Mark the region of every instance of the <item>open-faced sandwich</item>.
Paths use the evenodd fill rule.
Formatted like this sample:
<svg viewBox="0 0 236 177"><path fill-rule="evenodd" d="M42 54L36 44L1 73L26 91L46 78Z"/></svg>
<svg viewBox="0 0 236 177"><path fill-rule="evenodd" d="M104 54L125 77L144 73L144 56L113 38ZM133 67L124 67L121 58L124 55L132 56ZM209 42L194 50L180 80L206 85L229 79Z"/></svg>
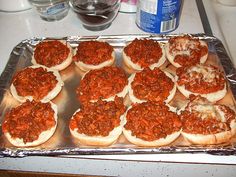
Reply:
<svg viewBox="0 0 236 177"><path fill-rule="evenodd" d="M26 101L27 99L32 100L47 102L51 100L56 97L61 90L64 84L62 80L58 71L47 68L43 66L30 66L19 71L13 76L12 83L10 87L11 94L19 101L22 102Z"/></svg>
<svg viewBox="0 0 236 177"><path fill-rule="evenodd" d="M75 63L81 70L86 71L97 69L99 69L106 66L110 66L114 63L115 59L115 53L114 49L108 42L98 41L82 41L84 42L80 42L76 50L76 53L73 59L75 62Z"/></svg>
<svg viewBox="0 0 236 177"><path fill-rule="evenodd" d="M206 42L205 41L194 38L188 35L183 35L185 36L178 36L170 38L168 42L165 46L166 54L166 56L170 63L176 67L181 67L185 66L198 64L205 63L207 59L208 55L208 46Z"/></svg>
<svg viewBox="0 0 236 177"><path fill-rule="evenodd" d="M188 98L190 94L199 95L206 98L210 101L214 102L219 100L223 98L226 95L227 91L227 87L226 80L222 71L220 71L217 67L210 65L204 65L198 64L191 66L178 68L176 72L177 87L180 92L186 97Z"/></svg>
<svg viewBox="0 0 236 177"><path fill-rule="evenodd" d="M4 120L2 124L2 130L5 136L9 142L15 146L20 147L36 146L41 144L47 141L54 133L56 129L57 123L57 106L51 102L45 103L27 100L27 101L23 103L19 106L11 109L10 111L5 114Z"/></svg>
<svg viewBox="0 0 236 177"><path fill-rule="evenodd" d="M139 146L162 146L167 145L171 143L176 140L179 136L181 131L182 125L178 115L174 112L170 111L168 106L167 106L161 102L157 103L158 102L143 102L145 103L135 104L128 108L125 117L125 121L126 123L123 130L123 133L128 140L132 143Z"/></svg>
<svg viewBox="0 0 236 177"><path fill-rule="evenodd" d="M69 126L71 134L78 140L80 144L86 145L99 146L108 146L112 144L117 141L122 132L124 121L125 106L123 104L123 99L116 96L115 101L111 101L107 102L107 101L98 100L97 102L84 104L81 108L77 110L71 118Z"/></svg>
<svg viewBox="0 0 236 177"><path fill-rule="evenodd" d="M140 72L135 73L130 76L128 80L129 80L129 95L131 102L136 103L140 103L148 101L163 101L167 103L171 101L175 94L176 90L176 86L174 78L171 74L165 71L161 71L160 69L156 68L152 69L148 68L146 68Z"/></svg>
<svg viewBox="0 0 236 177"><path fill-rule="evenodd" d="M31 62L35 65L41 65L57 70L62 70L64 69L71 64L73 55L71 46L70 45L68 42L60 40L46 40L42 41L36 45L34 50Z"/></svg>
<svg viewBox="0 0 236 177"><path fill-rule="evenodd" d="M194 144L206 145L213 144L218 144L226 142L230 142L230 139L235 135L236 131L236 115L234 110L229 107L225 105L215 104L210 102L206 99L199 96L195 96L191 95L189 103L185 106L182 109L180 116L183 126L182 135L189 141Z"/></svg>
<svg viewBox="0 0 236 177"><path fill-rule="evenodd" d="M128 91L128 78L125 73L122 69L118 67L109 66L96 70L91 70L85 74L80 83L77 89L77 96L81 103L86 102L94 102L100 99L109 101L114 100L115 96L122 97L123 99L126 95Z"/></svg>
<svg viewBox="0 0 236 177"><path fill-rule="evenodd" d="M130 43L125 46L123 50L123 60L126 65L127 66L132 69L138 71L142 70L146 67L154 68L155 67L159 67L166 61L164 48L158 41L151 39L135 39Z"/></svg>

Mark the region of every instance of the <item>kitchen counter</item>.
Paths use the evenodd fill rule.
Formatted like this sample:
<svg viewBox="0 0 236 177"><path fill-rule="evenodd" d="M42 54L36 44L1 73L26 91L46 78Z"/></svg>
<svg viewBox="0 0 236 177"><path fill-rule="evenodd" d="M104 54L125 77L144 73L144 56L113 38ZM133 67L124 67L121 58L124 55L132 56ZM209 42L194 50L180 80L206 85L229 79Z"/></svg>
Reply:
<svg viewBox="0 0 236 177"><path fill-rule="evenodd" d="M72 36L76 35L81 36L102 35L137 34L142 34L146 33L139 29L135 23L135 14L119 13L115 20L109 28L105 30L96 32L86 30L82 25L79 20L75 13L71 9L66 17L60 21L51 22L43 21L32 9L24 11L15 13L10 13L0 12L0 40L1 46L0 51L1 55L0 66L0 73L2 72L6 64L10 54L11 50L20 42L25 39L33 37L55 37ZM189 2L185 1L183 10L179 27L173 33L200 33L204 32L195 2L193 0Z"/></svg>
<svg viewBox="0 0 236 177"><path fill-rule="evenodd" d="M153 176L157 174L160 176L190 176L194 177L201 176L235 176L236 168L236 160L235 156L220 156L200 153L192 154L150 154L128 155L91 155L69 156L51 157L35 156L20 158L0 158L0 169L7 170L13 170L56 173L82 174L89 175L124 176ZM11 13L0 12L0 52L1 56L0 63L0 73L3 71L9 57L11 50L20 42L25 39L33 37L58 37L78 35L80 36L103 35L138 34L146 34L138 28L135 23L135 14L119 13L115 20L109 28L103 31L94 32L84 29L77 17L71 9L68 15L60 21L52 22L48 22L41 20L39 16L32 9L21 12ZM188 1L184 1L184 5L179 26L173 33L204 33L204 30L195 0ZM216 31L217 37L224 41L224 38L219 29L211 29Z"/></svg>

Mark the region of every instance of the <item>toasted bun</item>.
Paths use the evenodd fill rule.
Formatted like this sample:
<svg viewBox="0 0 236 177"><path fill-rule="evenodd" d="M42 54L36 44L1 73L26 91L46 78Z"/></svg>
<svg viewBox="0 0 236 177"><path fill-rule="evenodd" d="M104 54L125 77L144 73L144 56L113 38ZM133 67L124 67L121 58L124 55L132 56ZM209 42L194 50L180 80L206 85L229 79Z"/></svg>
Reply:
<svg viewBox="0 0 236 177"><path fill-rule="evenodd" d="M92 146L109 146L116 142L121 134L124 124L124 115L120 116L120 124L119 126L114 128L109 134L110 135L103 137L105 136L89 136L85 134L78 133L77 128L73 130L70 127L70 131L73 137L75 137L79 142L81 144ZM74 115L81 110L79 108L74 114ZM72 118L73 120L73 117Z"/></svg>
<svg viewBox="0 0 236 177"><path fill-rule="evenodd" d="M133 90L131 86L132 83L135 77L136 73L132 74L128 79L129 83L128 84L128 89L129 97L132 103L140 103L148 101L146 100L142 100L138 98L133 94ZM173 98L176 92L176 83L174 77L169 73L165 71L163 72L165 73L167 77L172 78L170 79L174 82L174 86L173 88L170 92L169 95L165 101L165 103L169 103Z"/></svg>
<svg viewBox="0 0 236 177"><path fill-rule="evenodd" d="M60 75L58 71L48 68L44 66L34 65L35 66L30 66L30 68L37 68L42 67L47 69L47 71L49 71L53 72L53 73L56 77L57 81L58 81L54 89L52 90L42 99L40 101L44 103L48 102L57 96L60 92L64 83L62 80ZM25 97L18 95L17 91L15 87L12 82L10 89L10 90L14 98L21 102L25 102L27 99L31 101L33 100L33 97L31 96L25 96Z"/></svg>
<svg viewBox="0 0 236 177"><path fill-rule="evenodd" d="M129 68L133 70L140 71L143 69L145 69L140 66L140 65L133 62L132 61L130 57L124 52L124 49L122 53L123 57L123 60L126 66ZM149 66L152 69L156 67L160 67L161 65L165 63L166 60L164 47L163 46L159 46L162 48L162 56L157 63L155 63Z"/></svg>
<svg viewBox="0 0 236 177"><path fill-rule="evenodd" d="M8 132L4 134L9 142L13 145L19 147L24 147L37 146L44 143L45 142L53 135L56 129L57 125L57 118L58 120L57 111L57 107L54 103L50 102L51 106L51 107L54 111L54 118L56 122L55 126L54 126L50 129L46 131L41 132L41 133L38 138L39 139L32 141L34 142L30 142L24 143L22 138L12 138L11 136Z"/></svg>
<svg viewBox="0 0 236 177"><path fill-rule="evenodd" d="M166 43L165 48L166 56L170 63L174 66L178 68L182 66L178 63L174 61L176 55L181 55L186 54L186 51L181 51L175 54L171 54L170 51L170 44L168 43ZM200 63L205 63L207 59L208 55L208 53L207 53L200 58ZM208 47L206 42L201 40L199 41L201 46L205 46ZM187 43L186 41L185 43ZM189 55L188 53L187 55Z"/></svg>
<svg viewBox="0 0 236 177"><path fill-rule="evenodd" d="M69 54L65 60L61 63L57 65L50 67L52 69L58 70L60 71L66 68L71 64L73 55L72 49L69 43L65 41L60 40L60 42L64 44L68 47L70 51ZM34 65L40 65L42 64L38 64L34 57L34 54L32 57L31 63Z"/></svg>
<svg viewBox="0 0 236 177"><path fill-rule="evenodd" d="M97 65L85 64L84 62L78 61L80 62L75 61L76 66L78 66L81 70L86 71L98 69L102 68L106 66L110 66L114 64L115 60L115 53L113 50L111 57L111 59L103 62Z"/></svg>

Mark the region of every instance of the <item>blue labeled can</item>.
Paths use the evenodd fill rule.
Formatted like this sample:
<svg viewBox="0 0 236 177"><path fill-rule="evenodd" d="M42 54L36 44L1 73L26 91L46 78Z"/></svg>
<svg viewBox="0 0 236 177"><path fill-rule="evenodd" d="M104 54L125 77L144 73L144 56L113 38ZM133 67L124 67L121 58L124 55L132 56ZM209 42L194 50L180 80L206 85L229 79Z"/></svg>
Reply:
<svg viewBox="0 0 236 177"><path fill-rule="evenodd" d="M174 30L178 27L179 23L180 16L182 3L182 0L138 0L137 7L136 19L136 23L140 29L141 28L144 31L152 33L166 33L170 32Z"/></svg>

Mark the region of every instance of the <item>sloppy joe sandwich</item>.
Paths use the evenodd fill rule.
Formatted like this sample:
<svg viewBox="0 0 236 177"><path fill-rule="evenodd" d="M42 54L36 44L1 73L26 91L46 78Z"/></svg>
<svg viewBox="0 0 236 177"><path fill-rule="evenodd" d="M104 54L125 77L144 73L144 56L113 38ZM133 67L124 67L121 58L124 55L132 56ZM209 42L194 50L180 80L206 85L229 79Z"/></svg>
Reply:
<svg viewBox="0 0 236 177"><path fill-rule="evenodd" d="M207 59L208 55L208 46L206 42L202 40L195 38L192 37L188 35L183 35L185 36L179 36L170 38L168 42L165 46L166 56L170 63L176 67L180 67L189 65L193 65L203 63L205 63Z"/></svg>
<svg viewBox="0 0 236 177"><path fill-rule="evenodd" d="M78 139L80 144L86 145L101 146L108 146L114 143L119 137L122 132L124 121L125 106L123 104L123 99L116 96L115 101L111 101L107 102L107 101L98 100L97 102L84 104L81 108L77 110L71 118L69 126L71 134L77 139Z"/></svg>
<svg viewBox="0 0 236 177"><path fill-rule="evenodd" d="M190 94L199 95L206 98L210 101L214 102L219 100L223 98L226 95L227 91L227 87L226 80L222 71L220 71L217 67L210 65L203 65L197 64L197 65L185 67L178 68L176 71L177 88L185 97L189 97Z"/></svg>
<svg viewBox="0 0 236 177"><path fill-rule="evenodd" d="M31 66L17 72L13 77L12 82L10 89L11 93L18 101L23 102L27 100L27 99L32 100L47 102L51 100L56 97L61 90L64 84L62 80L58 71L47 68L43 66Z"/></svg>
<svg viewBox="0 0 236 177"><path fill-rule="evenodd" d="M235 135L236 131L236 115L234 111L229 107L225 105L211 103L206 99L199 96L191 96L190 101L187 106L182 109L180 116L183 126L182 134L186 139L194 144L206 145L213 144L218 144L226 142L230 142L230 139Z"/></svg>
<svg viewBox="0 0 236 177"><path fill-rule="evenodd" d="M19 106L12 109L6 113L2 126L2 130L9 142L15 146L20 147L36 146L41 144L47 141L54 133L56 129L57 123L57 106L51 102L45 103L27 100L27 101L23 103Z"/></svg>
<svg viewBox="0 0 236 177"><path fill-rule="evenodd" d="M123 60L126 65L130 68L138 71L143 69L146 67L154 68L155 67L160 67L166 60L164 47L157 41L150 39L135 39L130 43L126 46L124 47L123 52Z"/></svg>
<svg viewBox="0 0 236 177"><path fill-rule="evenodd" d="M122 69L118 67L109 66L96 70L91 70L85 74L83 78L82 78L78 87L76 91L77 91L77 96L81 103L86 102L93 102L98 100L99 99L110 101L114 100L115 96L122 97L123 99L126 95L128 91L128 78L125 73Z"/></svg>
<svg viewBox="0 0 236 177"><path fill-rule="evenodd" d="M129 80L129 95L131 102L135 103L139 103L147 101L163 101L167 103L171 101L175 94L176 90L176 86L174 78L171 74L165 71L161 71L160 69L156 68L155 68L151 70L150 68L146 68L140 72L135 73L130 76L128 80Z"/></svg>
<svg viewBox="0 0 236 177"><path fill-rule="evenodd" d="M115 59L115 53L114 49L108 42L98 41L82 41L84 42L80 42L77 48L75 56L73 58L75 62L75 63L81 70L86 71L90 70L99 69L106 66L110 66L114 63Z"/></svg>
<svg viewBox="0 0 236 177"><path fill-rule="evenodd" d="M57 70L62 70L64 69L71 64L73 55L72 53L72 49L69 43L65 41L57 40L45 40L36 45L35 49L34 50L31 62L35 65L41 65Z"/></svg>
<svg viewBox="0 0 236 177"><path fill-rule="evenodd" d="M155 102L143 102L145 103L135 104L128 109L126 113L125 118L126 123L123 130L123 133L128 140L132 143L139 146L162 146L170 144L178 138L180 134L182 125L178 115L176 113L169 110L169 107L160 102L159 103Z"/></svg>

